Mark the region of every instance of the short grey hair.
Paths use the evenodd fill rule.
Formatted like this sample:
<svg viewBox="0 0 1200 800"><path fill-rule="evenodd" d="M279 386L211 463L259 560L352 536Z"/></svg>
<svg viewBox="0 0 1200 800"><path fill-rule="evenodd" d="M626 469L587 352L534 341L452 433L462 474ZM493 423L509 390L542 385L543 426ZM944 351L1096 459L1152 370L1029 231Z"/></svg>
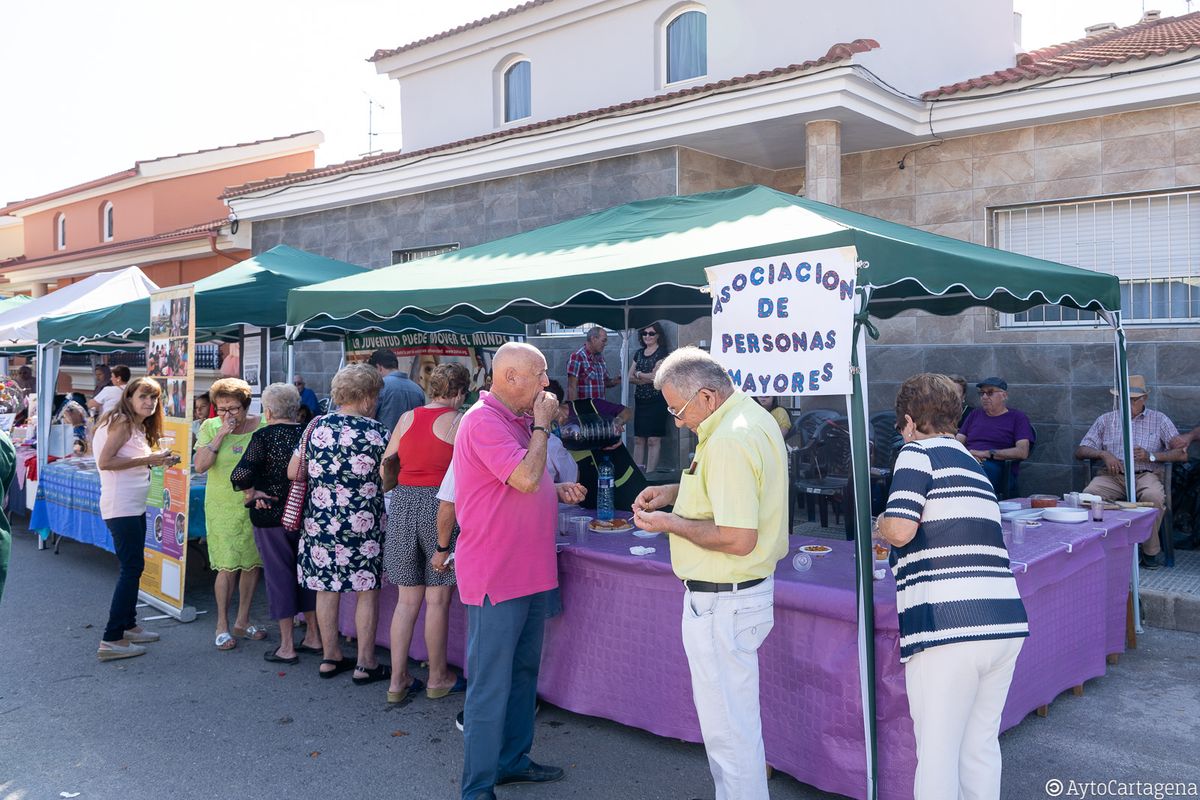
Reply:
<svg viewBox="0 0 1200 800"><path fill-rule="evenodd" d="M271 420L295 420L298 414L300 403L299 393L294 386L284 383L274 383L267 386L262 393L261 400L264 411Z"/></svg>
<svg viewBox="0 0 1200 800"><path fill-rule="evenodd" d="M682 395L691 396L703 389L713 390L723 397L727 397L733 393L733 387L726 369L704 350L693 346L687 346L675 350L662 361L654 380L653 387L660 392L664 384L669 384Z"/></svg>
<svg viewBox="0 0 1200 800"><path fill-rule="evenodd" d="M586 336L587 340L593 340L599 338L601 334L605 334L605 329L599 326L595 326L588 330Z"/></svg>

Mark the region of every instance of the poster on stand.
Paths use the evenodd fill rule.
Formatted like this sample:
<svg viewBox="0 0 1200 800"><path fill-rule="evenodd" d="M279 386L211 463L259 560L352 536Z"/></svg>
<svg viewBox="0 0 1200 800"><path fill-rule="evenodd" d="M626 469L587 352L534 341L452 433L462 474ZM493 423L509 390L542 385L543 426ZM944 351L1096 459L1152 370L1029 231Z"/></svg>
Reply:
<svg viewBox="0 0 1200 800"><path fill-rule="evenodd" d="M269 330L249 325L243 325L240 346L242 379L250 386L252 398L250 410L251 414L261 414L261 393L269 381Z"/></svg>
<svg viewBox="0 0 1200 800"><path fill-rule="evenodd" d="M736 388L755 396L847 395L851 393L851 355L857 257L856 248L851 246L741 261L705 269L713 299L711 355L727 369Z"/></svg>
<svg viewBox="0 0 1200 800"><path fill-rule="evenodd" d="M192 406L190 398L194 383L195 330L194 325L194 288L190 286L152 293L150 300L150 339L147 352L147 375L160 383L165 421L160 447L169 447L181 461L170 468L155 467L151 471L151 484L147 500L145 549L145 568L140 587L144 597L156 606L180 612L184 609L184 590L186 571L187 527L191 463L191 428Z"/></svg>
<svg viewBox="0 0 1200 800"><path fill-rule="evenodd" d="M435 367L444 363L462 363L472 376L467 402L472 403L477 399L479 390L490 385L492 359L497 349L506 342L523 340L521 336L490 332L461 333L412 331L394 334L350 334L346 341L346 356L349 363L364 362L378 349L391 349L398 358L400 372L415 381L428 396L428 381Z"/></svg>

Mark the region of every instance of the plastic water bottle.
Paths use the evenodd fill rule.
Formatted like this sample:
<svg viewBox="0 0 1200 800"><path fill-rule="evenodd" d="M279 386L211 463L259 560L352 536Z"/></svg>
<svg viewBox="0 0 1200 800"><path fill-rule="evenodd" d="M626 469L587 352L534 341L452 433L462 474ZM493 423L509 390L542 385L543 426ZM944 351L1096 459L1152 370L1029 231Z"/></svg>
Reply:
<svg viewBox="0 0 1200 800"><path fill-rule="evenodd" d="M609 458L606 454L601 460L598 469L597 508L597 519L602 520L612 520L614 516L614 469Z"/></svg>

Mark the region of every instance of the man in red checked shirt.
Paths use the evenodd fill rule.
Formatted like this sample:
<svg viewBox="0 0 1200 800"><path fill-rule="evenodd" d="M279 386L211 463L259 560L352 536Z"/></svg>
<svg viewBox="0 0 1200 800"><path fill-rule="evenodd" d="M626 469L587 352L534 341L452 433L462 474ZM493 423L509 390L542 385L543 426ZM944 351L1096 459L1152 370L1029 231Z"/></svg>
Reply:
<svg viewBox="0 0 1200 800"><path fill-rule="evenodd" d="M594 327L588 331L585 344L569 357L567 369L568 380L567 393L567 401L571 402L581 399L604 398L606 389L617 385L621 379L614 377L609 377L603 353L607 343L607 333L602 327Z"/></svg>

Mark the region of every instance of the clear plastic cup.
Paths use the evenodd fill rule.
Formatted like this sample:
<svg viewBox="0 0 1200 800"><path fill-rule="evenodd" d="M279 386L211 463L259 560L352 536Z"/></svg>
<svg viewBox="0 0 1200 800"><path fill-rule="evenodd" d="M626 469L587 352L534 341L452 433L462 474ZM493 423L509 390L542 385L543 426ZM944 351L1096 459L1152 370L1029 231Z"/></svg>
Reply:
<svg viewBox="0 0 1200 800"><path fill-rule="evenodd" d="M585 516L571 516L569 519L574 543L578 545L583 545L587 544L589 531L588 526L591 521L591 517Z"/></svg>
<svg viewBox="0 0 1200 800"><path fill-rule="evenodd" d="M792 561L792 565L795 571L800 572L805 572L811 569L813 562L812 556L805 552L800 551L795 554Z"/></svg>
<svg viewBox="0 0 1200 800"><path fill-rule="evenodd" d="M1015 519L1013 522L1013 527L1012 540L1013 544L1023 544L1025 540L1027 520L1023 519Z"/></svg>

